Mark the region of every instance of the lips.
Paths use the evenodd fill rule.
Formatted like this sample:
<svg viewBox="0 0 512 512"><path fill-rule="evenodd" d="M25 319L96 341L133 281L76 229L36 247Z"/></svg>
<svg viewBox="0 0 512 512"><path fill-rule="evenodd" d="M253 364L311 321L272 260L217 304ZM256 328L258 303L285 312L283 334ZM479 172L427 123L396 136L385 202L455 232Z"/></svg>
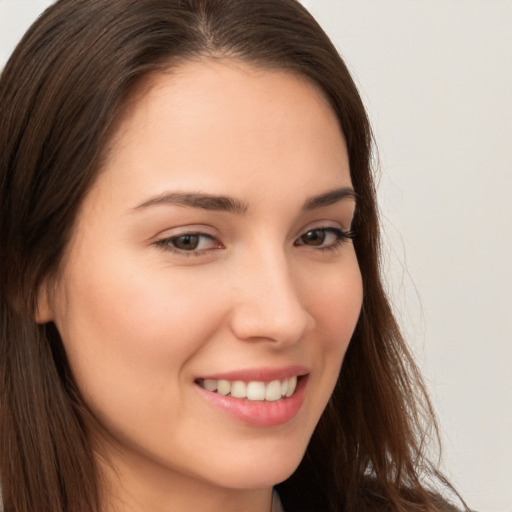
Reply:
<svg viewBox="0 0 512 512"><path fill-rule="evenodd" d="M195 384L200 393L212 406L231 417L246 424L263 427L276 426L292 420L302 407L309 370L301 366L291 366L286 368L274 369L259 369L231 372L206 376L196 379Z"/></svg>

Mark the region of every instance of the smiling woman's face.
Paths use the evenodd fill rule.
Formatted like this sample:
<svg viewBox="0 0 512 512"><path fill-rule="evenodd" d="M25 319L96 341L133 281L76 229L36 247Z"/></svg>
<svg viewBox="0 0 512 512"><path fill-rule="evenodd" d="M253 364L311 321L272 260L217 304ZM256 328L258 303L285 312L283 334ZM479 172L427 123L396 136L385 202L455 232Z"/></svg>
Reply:
<svg viewBox="0 0 512 512"><path fill-rule="evenodd" d="M182 488L194 483L236 489L266 488L288 477L296 468L333 389L362 304L361 275L349 233L355 206L344 139L333 111L314 86L291 73L258 69L231 61L188 63L172 73L157 75L120 124L106 164L82 206L54 294L40 304L38 321L55 321L62 338L73 374L85 401L109 436L104 449L121 476L148 483L175 478Z"/></svg>

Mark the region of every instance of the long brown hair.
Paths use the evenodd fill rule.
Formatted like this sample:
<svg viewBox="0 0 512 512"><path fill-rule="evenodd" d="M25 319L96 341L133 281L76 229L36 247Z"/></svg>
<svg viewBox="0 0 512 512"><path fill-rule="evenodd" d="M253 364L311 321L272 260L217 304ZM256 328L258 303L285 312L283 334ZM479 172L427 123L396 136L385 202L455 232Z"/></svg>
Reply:
<svg viewBox="0 0 512 512"><path fill-rule="evenodd" d="M0 315L0 470L4 500L10 512L100 512L101 483L85 427L88 411L73 380L57 330L53 324L39 325L34 321L37 295L42 283L55 276L72 233L77 210L100 169L112 131L131 93L146 75L191 59L225 57L243 60L257 66L291 70L310 79L323 91L336 113L346 139L352 180L359 200L354 226L356 251L364 283L364 303L335 391L297 471L278 487L286 511L441 510L441 499L425 485L425 476L447 489L449 485L423 455L429 434L437 435L433 412L420 377L395 322L379 276L379 226L371 168L372 137L365 109L347 68L326 35L304 8L294 0L60 0L40 17L23 38L4 69L0 81Z"/></svg>

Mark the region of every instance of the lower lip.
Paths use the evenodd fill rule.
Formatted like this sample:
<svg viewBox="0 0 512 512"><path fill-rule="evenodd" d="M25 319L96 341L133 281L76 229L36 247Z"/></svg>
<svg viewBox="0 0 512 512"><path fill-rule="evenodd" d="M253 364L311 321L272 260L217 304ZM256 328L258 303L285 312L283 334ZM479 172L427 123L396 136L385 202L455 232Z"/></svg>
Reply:
<svg viewBox="0 0 512 512"><path fill-rule="evenodd" d="M223 412L241 422L252 426L265 427L270 427L284 424L292 420L298 413L304 400L305 390L307 380L307 376L302 376L298 381L296 389L292 396L275 401L250 401L246 399L240 399L222 395L215 392L210 392L196 384L197 388L203 397L212 405Z"/></svg>

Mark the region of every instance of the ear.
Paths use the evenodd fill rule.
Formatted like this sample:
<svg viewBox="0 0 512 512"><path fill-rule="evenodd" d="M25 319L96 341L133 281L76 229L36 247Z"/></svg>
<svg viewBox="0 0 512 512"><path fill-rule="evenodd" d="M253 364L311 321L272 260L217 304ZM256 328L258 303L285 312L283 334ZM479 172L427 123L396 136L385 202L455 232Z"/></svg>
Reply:
<svg viewBox="0 0 512 512"><path fill-rule="evenodd" d="M47 323L54 320L54 312L51 304L47 281L41 285L41 286L37 295L37 300L36 307L34 315L34 319L37 323L42 324Z"/></svg>

